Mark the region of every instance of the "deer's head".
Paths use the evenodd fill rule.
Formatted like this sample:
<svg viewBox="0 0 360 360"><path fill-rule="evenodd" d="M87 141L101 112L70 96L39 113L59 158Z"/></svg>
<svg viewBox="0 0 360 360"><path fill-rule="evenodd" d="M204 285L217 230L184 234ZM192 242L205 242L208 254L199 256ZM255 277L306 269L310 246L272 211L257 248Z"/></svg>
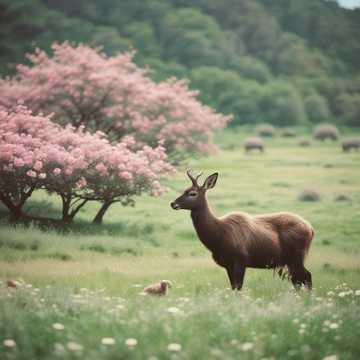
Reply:
<svg viewBox="0 0 360 360"><path fill-rule="evenodd" d="M187 174L190 179L192 183L192 186L186 189L183 194L170 204L173 209L176 210L184 209L189 210L195 210L201 208L204 204L206 200L205 195L206 191L214 187L216 183L218 177L218 173L215 173L207 177L203 185L201 187L198 183L198 178L202 175L201 173L195 177L191 173L188 169Z"/></svg>

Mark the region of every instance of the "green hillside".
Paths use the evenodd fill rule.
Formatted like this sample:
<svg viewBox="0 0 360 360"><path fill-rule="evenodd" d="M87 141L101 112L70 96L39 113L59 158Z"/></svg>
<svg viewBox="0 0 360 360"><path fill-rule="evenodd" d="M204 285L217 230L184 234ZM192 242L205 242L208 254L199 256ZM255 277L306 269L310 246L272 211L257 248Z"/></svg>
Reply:
<svg viewBox="0 0 360 360"><path fill-rule="evenodd" d="M201 91L200 99L223 113L234 113L234 124L268 122L279 125L304 125L325 121L329 121L348 126L360 126L360 41L358 34L360 19L360 10L349 10L339 7L335 1L312 0L225 0L221 1L211 0L77 0L0 0L0 72L4 75L12 73L16 63L26 61L24 54L37 46L50 50L51 42L60 41L86 42L94 46L102 46L106 53L111 54L133 48L137 50L136 61L143 66L148 65L153 71L153 77L158 80L173 76L190 79L191 86Z"/></svg>

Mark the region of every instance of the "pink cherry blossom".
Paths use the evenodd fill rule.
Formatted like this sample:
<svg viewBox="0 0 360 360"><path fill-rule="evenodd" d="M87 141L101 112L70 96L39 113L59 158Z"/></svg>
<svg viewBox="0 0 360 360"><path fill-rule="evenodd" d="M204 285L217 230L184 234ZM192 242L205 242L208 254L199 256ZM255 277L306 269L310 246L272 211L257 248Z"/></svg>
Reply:
<svg viewBox="0 0 360 360"><path fill-rule="evenodd" d="M32 170L28 170L26 173L26 175L32 178L36 178L37 175L35 171Z"/></svg>
<svg viewBox="0 0 360 360"><path fill-rule="evenodd" d="M212 136L215 130L223 128L231 118L217 113L212 109L203 105L197 100L198 92L190 89L186 81L172 78L160 83L154 82L149 76L147 70L137 67L133 61L134 52L129 52L112 57L108 57L100 51L84 45L73 46L68 43L52 45L53 55L49 56L43 51L38 49L27 57L32 65L18 65L16 75L11 78L0 80L0 103L7 108L14 106L20 101L37 113L41 111L47 114L53 114L53 120L61 124L71 124L77 128L83 125L88 129L102 132L120 141L126 136L126 142L133 138L132 147L148 144L153 147L162 141L168 155L179 151L188 151L206 153L213 151L215 147L212 143ZM68 167L68 174L72 174L72 169ZM86 166L81 157L78 161Z"/></svg>
<svg viewBox="0 0 360 360"><path fill-rule="evenodd" d="M133 202L132 197L145 192L155 195L161 194L165 189L160 186L159 179L163 175L174 171L167 161L164 147L160 145L154 148L137 144L134 139L127 137L126 141L115 144L111 144L100 131L92 135L82 126L76 129L70 125L62 127L54 123L49 117L32 114L26 107L19 105L9 111L0 106L0 199L12 212L19 211L31 194L38 189L45 189L51 193L57 194L62 199L64 221L71 221L76 214L87 201L98 201L109 204L119 201L125 204Z"/></svg>

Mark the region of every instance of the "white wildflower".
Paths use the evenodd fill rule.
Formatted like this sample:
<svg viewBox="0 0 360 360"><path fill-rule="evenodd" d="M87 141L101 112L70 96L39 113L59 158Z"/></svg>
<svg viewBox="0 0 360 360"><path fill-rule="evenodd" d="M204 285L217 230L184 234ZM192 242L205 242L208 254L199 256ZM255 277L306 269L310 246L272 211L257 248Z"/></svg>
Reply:
<svg viewBox="0 0 360 360"><path fill-rule="evenodd" d="M79 352L83 350L83 346L75 342L73 342L71 341L67 343L67 347L70 351Z"/></svg>
<svg viewBox="0 0 360 360"><path fill-rule="evenodd" d="M254 345L254 344L250 342L247 342L241 345L241 350L244 351L249 351L253 349Z"/></svg>
<svg viewBox="0 0 360 360"><path fill-rule="evenodd" d="M104 345L114 345L116 341L115 340L114 338L110 337L106 337L102 339L101 342Z"/></svg>
<svg viewBox="0 0 360 360"><path fill-rule="evenodd" d="M360 296L360 289L358 290L355 291L355 296Z"/></svg>
<svg viewBox="0 0 360 360"><path fill-rule="evenodd" d="M182 348L180 344L176 343L172 343L168 345L167 349L172 352L177 352L181 351Z"/></svg>
<svg viewBox="0 0 360 360"><path fill-rule="evenodd" d="M321 360L337 360L339 359L337 355L330 355L325 357Z"/></svg>
<svg viewBox="0 0 360 360"><path fill-rule="evenodd" d="M338 329L339 325L336 323L331 323L329 326L330 329Z"/></svg>
<svg viewBox="0 0 360 360"><path fill-rule="evenodd" d="M167 310L168 312L172 314L176 314L180 312L181 312L181 310L175 307L169 307Z"/></svg>
<svg viewBox="0 0 360 360"><path fill-rule="evenodd" d="M134 348L137 344L138 343L136 339L134 338L128 338L127 340L126 338L125 345L129 348Z"/></svg>
<svg viewBox="0 0 360 360"><path fill-rule="evenodd" d="M16 346L16 342L12 339L5 339L3 342L4 346L10 348L12 348Z"/></svg>
<svg viewBox="0 0 360 360"><path fill-rule="evenodd" d="M65 330L63 329L65 328L63 324L59 323L55 323L52 325L53 329L61 331L61 330Z"/></svg>

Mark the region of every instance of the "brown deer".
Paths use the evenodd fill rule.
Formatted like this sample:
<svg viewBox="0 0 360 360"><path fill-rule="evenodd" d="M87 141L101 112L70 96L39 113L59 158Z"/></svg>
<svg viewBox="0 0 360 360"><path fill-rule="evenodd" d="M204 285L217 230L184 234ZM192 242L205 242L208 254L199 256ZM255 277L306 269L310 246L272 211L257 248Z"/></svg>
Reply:
<svg viewBox="0 0 360 360"><path fill-rule="evenodd" d="M171 207L176 210L183 209L190 210L194 227L200 240L212 253L214 261L226 270L233 290L242 288L246 267L279 269L279 276L284 278L284 273L288 275L297 290L303 285L311 291L312 285L311 273L304 267L304 259L309 249L314 233L312 226L298 215L287 212L283 212L253 216L243 212L234 212L219 218L214 215L209 206L206 195L206 191L214 187L217 181L218 173L214 173L207 178L202 186L198 186L198 180L201 174L195 177L188 171L186 172L193 185L185 190L183 194L171 203Z"/></svg>

